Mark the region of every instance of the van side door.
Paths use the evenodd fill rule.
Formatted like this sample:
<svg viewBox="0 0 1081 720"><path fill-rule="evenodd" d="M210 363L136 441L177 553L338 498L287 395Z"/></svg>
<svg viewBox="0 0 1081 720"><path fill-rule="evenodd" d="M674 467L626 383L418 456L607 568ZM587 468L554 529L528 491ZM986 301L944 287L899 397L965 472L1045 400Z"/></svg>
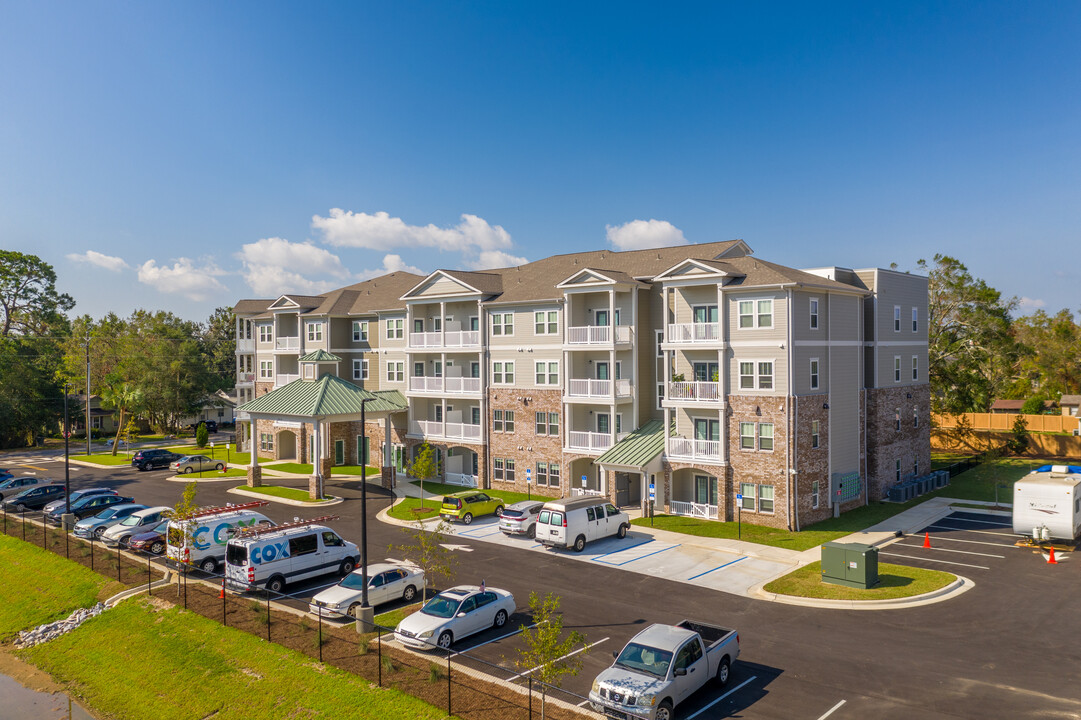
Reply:
<svg viewBox="0 0 1081 720"><path fill-rule="evenodd" d="M346 552L346 546L344 540L338 536L335 532L329 530L325 530L320 533L321 547L322 545L321 553L324 558L323 562L327 562L340 561L344 559Z"/></svg>
<svg viewBox="0 0 1081 720"><path fill-rule="evenodd" d="M287 560L289 564L287 577L292 581L309 578L321 574L326 571L319 568L321 558L318 535L314 532L297 536L288 540L290 556Z"/></svg>

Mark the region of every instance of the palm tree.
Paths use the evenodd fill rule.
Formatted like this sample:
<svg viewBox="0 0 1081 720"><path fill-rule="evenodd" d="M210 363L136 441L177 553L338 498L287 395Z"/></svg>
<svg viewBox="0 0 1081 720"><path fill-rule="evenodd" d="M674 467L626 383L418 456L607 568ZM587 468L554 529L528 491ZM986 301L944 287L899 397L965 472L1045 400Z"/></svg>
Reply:
<svg viewBox="0 0 1081 720"><path fill-rule="evenodd" d="M112 451L114 457L117 453L119 440L125 425L125 412L134 413L143 403L143 394L141 390L132 386L127 382L108 382L101 390L102 405L114 408L119 411L118 430L113 442Z"/></svg>

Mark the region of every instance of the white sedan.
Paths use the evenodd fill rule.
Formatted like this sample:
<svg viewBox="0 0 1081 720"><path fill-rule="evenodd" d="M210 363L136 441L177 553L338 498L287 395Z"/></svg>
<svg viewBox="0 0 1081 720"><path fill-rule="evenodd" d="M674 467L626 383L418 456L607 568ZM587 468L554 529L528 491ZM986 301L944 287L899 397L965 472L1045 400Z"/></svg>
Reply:
<svg viewBox="0 0 1081 720"><path fill-rule="evenodd" d="M512 593L501 589L464 585L451 588L440 593L427 602L422 609L401 620L395 631L395 639L407 647L418 649L448 648L457 640L490 628L502 628L516 607Z"/></svg>
<svg viewBox="0 0 1081 720"><path fill-rule="evenodd" d="M369 565L368 603L373 606L400 599L410 603L419 591L424 588L425 580L423 571L415 565L403 564L380 563ZM362 600L363 578L361 569L356 569L337 584L315 595L309 605L309 611L327 617L347 618L356 616Z"/></svg>

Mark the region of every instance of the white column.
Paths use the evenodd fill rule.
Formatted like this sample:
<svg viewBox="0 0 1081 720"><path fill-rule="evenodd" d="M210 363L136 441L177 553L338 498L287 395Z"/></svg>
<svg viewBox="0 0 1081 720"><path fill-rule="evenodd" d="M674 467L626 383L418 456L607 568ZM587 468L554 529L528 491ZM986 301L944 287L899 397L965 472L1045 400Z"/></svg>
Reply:
<svg viewBox="0 0 1081 720"><path fill-rule="evenodd" d="M387 467L391 466L393 461L392 448L392 435L391 414L388 412L385 417L384 422L384 432L383 467Z"/></svg>
<svg viewBox="0 0 1081 720"><path fill-rule="evenodd" d="M441 301L440 304L440 344L441 348L446 346L446 329L445 324L446 322L445 301Z"/></svg>
<svg viewBox="0 0 1081 720"><path fill-rule="evenodd" d="M253 468L258 467L258 442L256 428L257 420L249 415L250 421L250 459L249 466Z"/></svg>

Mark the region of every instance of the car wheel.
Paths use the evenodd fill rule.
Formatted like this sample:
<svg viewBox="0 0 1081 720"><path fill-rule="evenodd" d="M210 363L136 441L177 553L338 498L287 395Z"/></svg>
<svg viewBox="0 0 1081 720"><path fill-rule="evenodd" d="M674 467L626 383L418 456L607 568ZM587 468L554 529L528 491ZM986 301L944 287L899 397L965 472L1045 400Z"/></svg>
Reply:
<svg viewBox="0 0 1081 720"><path fill-rule="evenodd" d="M349 607L347 612L349 616L354 618L354 619L358 617L358 612L361 607L361 603L352 603Z"/></svg>
<svg viewBox="0 0 1081 720"><path fill-rule="evenodd" d="M165 544L161 541L155 541L149 548L150 553L156 555L160 555L164 552L165 548Z"/></svg>
<svg viewBox="0 0 1081 720"><path fill-rule="evenodd" d="M716 678L718 685L722 688L728 685L730 677L730 664L729 660L726 656L722 660L716 674Z"/></svg>
<svg viewBox="0 0 1081 720"><path fill-rule="evenodd" d="M273 576L267 581L266 586L267 590L276 593L281 593L285 587L285 580L280 576Z"/></svg>
<svg viewBox="0 0 1081 720"><path fill-rule="evenodd" d="M416 588L412 585L408 585L405 589L403 593L403 600L408 603L408 602L412 602L415 597L416 593Z"/></svg>
<svg viewBox="0 0 1081 720"><path fill-rule="evenodd" d="M502 505L496 507L495 512L496 517L497 517L501 518L503 514L504 508Z"/></svg>
<svg viewBox="0 0 1081 720"><path fill-rule="evenodd" d="M137 465L137 469L144 472L148 470L149 468L148 464L144 463L140 463L142 464Z"/></svg>
<svg viewBox="0 0 1081 720"><path fill-rule="evenodd" d="M445 649L449 649L453 641L452 635L450 631L443 631L439 636L437 642L438 647Z"/></svg>
<svg viewBox="0 0 1081 720"><path fill-rule="evenodd" d="M507 620L507 614L505 610L499 610L496 614L494 621L494 628L500 628L504 626Z"/></svg>
<svg viewBox="0 0 1081 720"><path fill-rule="evenodd" d="M212 558L206 558L199 564L199 569L208 574L213 574L216 570L217 566L217 562Z"/></svg>
<svg viewBox="0 0 1081 720"><path fill-rule="evenodd" d="M217 471L221 471L224 470L224 466L222 463L218 463L214 466Z"/></svg>
<svg viewBox="0 0 1081 720"><path fill-rule="evenodd" d="M468 525L472 524L473 519L473 515L470 513L466 513L462 518L463 524Z"/></svg>
<svg viewBox="0 0 1081 720"><path fill-rule="evenodd" d="M105 531L105 528L99 526L94 529L94 536L99 539L102 537Z"/></svg>
<svg viewBox="0 0 1081 720"><path fill-rule="evenodd" d="M355 568L355 564L352 558L346 558L341 564L339 569L339 573L343 576L350 574Z"/></svg>
<svg viewBox="0 0 1081 720"><path fill-rule="evenodd" d="M581 552L585 550L586 540L584 535L579 535L576 539L573 547L576 552Z"/></svg>
<svg viewBox="0 0 1081 720"><path fill-rule="evenodd" d="M529 528L527 532L527 537L530 539L535 539L536 535L536 524L532 524Z"/></svg>
<svg viewBox="0 0 1081 720"><path fill-rule="evenodd" d="M621 524L617 532L618 538L622 539L626 537L628 530L628 526L624 524Z"/></svg>
<svg viewBox="0 0 1081 720"><path fill-rule="evenodd" d="M194 472L194 468L190 466L189 466L184 469L184 473L186 474L190 474Z"/></svg>
<svg viewBox="0 0 1081 720"><path fill-rule="evenodd" d="M119 541L120 546L125 547L125 548L129 546L131 535L121 537Z"/></svg>
<svg viewBox="0 0 1081 720"><path fill-rule="evenodd" d="M666 699L657 708L655 716L655 720L674 720L674 715L671 701Z"/></svg>

